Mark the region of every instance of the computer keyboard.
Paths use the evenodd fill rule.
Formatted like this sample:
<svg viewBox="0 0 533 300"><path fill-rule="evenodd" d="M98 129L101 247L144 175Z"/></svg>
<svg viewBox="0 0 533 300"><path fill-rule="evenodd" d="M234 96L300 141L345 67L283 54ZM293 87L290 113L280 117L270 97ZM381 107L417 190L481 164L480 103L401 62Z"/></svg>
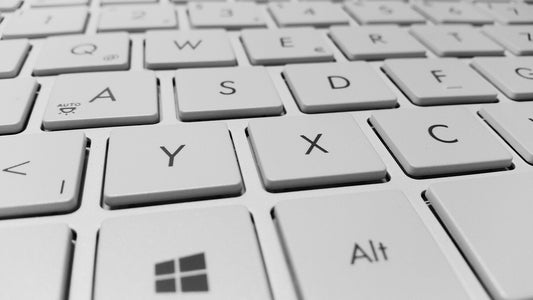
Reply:
<svg viewBox="0 0 533 300"><path fill-rule="evenodd" d="M533 242L530 232L533 227L533 56L533 0L440 1L309 1L25 0L0 0L0 300L52 299L99 300L193 299L226 300L468 299L533 300Z"/></svg>

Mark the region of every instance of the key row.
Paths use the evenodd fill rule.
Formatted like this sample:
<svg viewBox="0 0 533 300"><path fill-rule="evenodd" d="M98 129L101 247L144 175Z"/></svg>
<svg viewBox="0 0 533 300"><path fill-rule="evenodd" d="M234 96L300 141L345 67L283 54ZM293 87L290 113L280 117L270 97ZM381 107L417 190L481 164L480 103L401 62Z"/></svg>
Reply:
<svg viewBox="0 0 533 300"><path fill-rule="evenodd" d="M389 58L426 57L426 47L439 56L446 57L499 56L504 55L504 47L516 55L531 55L533 51L533 26L499 27L487 27L483 29L484 34L473 28L467 27L412 27L409 34L405 29L390 27L332 27L329 36L349 60L381 60ZM122 70L130 69L131 42L127 33L106 33L97 35L77 35L48 38L43 47L33 68L33 75L43 76L77 72ZM211 29L196 31L150 31L145 35L144 60L145 67L154 70L199 67L234 66L238 64L234 50L229 37L224 30ZM308 62L335 61L334 54L325 37L321 33L310 28L272 30L264 29L243 30L241 36L243 46L252 65L273 65ZM0 78L13 78L19 73L31 49L30 42L25 39L0 41Z"/></svg>
<svg viewBox="0 0 533 300"><path fill-rule="evenodd" d="M378 191L303 199L285 200L276 204L273 211L273 219L290 268L295 289L304 299L318 300L333 297L337 299L472 299L455 272L405 195L398 191ZM116 299L152 299L157 296L202 296L206 299L273 299L253 220L245 208L237 206L154 213L106 220L99 228L93 291L95 300ZM527 299L533 296L533 290L527 280L533 276L531 260L527 260L532 243L527 230L532 227L531 174L509 175L432 184L426 192L427 197L474 271L494 298L507 300ZM73 231L64 224L43 225L0 229L3 246L0 250L0 284L2 295L10 299L24 298L59 299L67 292L76 245ZM32 289L25 289L28 281L34 282ZM513 246L511 255L501 255L509 252L509 245ZM80 239L88 238L79 234ZM266 265L274 263L267 260Z"/></svg>
<svg viewBox="0 0 533 300"><path fill-rule="evenodd" d="M198 123L167 126L124 128L112 130L109 138L103 193L103 204L111 208L185 201L210 198L239 196L246 190L228 128L222 123ZM262 182L267 191L278 192L303 189L385 182L390 179L384 163L353 118L348 113L299 117L266 118L250 120L246 131ZM406 174L415 178L423 178L512 169L512 155L479 118L463 108L446 108L419 110L380 111L373 113L369 121ZM10 217L70 212L79 205L80 189L86 154L87 138L80 131L4 137L0 138L1 195L4 200L0 205L0 217ZM528 103L484 107L479 114L529 163L533 164L533 145L530 139L533 105ZM33 149L35 144L41 145L38 153ZM233 132L233 137L245 133Z"/></svg>
<svg viewBox="0 0 533 300"><path fill-rule="evenodd" d="M507 58L477 58L472 61L472 68L457 59L400 59L386 60L382 69L415 105L425 106L498 102L498 89L508 97L517 101L533 101L533 58ZM49 101L42 121L43 130L56 130L158 123L160 119L158 85L155 73L148 71L129 71L125 72L85 73L57 76L48 98L40 101ZM176 71L174 79L177 117L183 121L196 121L282 115L285 111L280 95L265 67L229 67L222 68L184 69ZM318 113L393 108L398 106L397 96L387 85L378 72L366 61L345 63L301 64L287 65L281 73L300 110L305 113ZM24 130L40 86L34 78L21 78L0 80L0 89L3 95L0 105L0 134L14 134ZM492 85L480 75L488 79Z"/></svg>
<svg viewBox="0 0 533 300"><path fill-rule="evenodd" d="M279 27L310 25L316 27L350 23L350 16L360 24L392 24L405 25L426 23L426 19L442 24L468 24L479 25L497 22L503 24L533 24L533 6L519 3L484 3L473 5L466 3L430 3L424 2L416 3L412 6L406 3L385 1L378 2L360 1L347 2L344 6L326 2L295 3L285 2L271 3L266 7ZM174 6L165 4L159 5L141 1L127 0L129 5L123 6L114 5L102 7L98 29L102 31L113 30L125 30L132 31L159 28L174 28L178 26ZM262 7L253 3L243 3L209 2L197 3L190 2L187 6L191 26L198 28L212 27L223 28L267 27ZM88 4L89 0L34 0L32 7L55 7L51 9L30 10L31 19L27 12L15 17L15 27L38 26L40 21L34 17L47 14L50 19L46 26L72 11L83 11L85 7L64 7L71 5L79 5ZM2 1L0 10L12 10L19 7L21 0ZM101 4L117 4L123 0L103 0ZM67 22L62 26L68 26Z"/></svg>

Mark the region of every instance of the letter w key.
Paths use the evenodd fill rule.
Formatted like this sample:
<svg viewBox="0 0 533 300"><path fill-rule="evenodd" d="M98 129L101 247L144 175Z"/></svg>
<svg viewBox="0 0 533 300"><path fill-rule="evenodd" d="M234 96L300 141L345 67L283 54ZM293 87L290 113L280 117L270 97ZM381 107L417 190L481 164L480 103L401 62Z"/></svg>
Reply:
<svg viewBox="0 0 533 300"><path fill-rule="evenodd" d="M191 48L192 50L196 50L197 46L198 48L202 42L201 38L200 40L196 41L197 42L193 44L191 41L187 40L183 43L181 44L176 40L174 40L174 43L179 50L182 50L187 47Z"/></svg>

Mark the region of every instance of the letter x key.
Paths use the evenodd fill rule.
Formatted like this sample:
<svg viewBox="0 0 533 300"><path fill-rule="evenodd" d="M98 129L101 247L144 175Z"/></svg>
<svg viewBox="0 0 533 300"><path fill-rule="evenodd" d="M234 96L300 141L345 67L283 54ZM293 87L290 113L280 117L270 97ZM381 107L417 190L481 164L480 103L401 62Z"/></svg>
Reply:
<svg viewBox="0 0 533 300"><path fill-rule="evenodd" d="M311 144L307 150L305 154L308 155L312 152L315 147L325 153L329 153L328 151L319 145L318 144L319 139L323 136L322 135L321 133L315 137L313 141L312 141L304 135L300 135L302 138Z"/></svg>

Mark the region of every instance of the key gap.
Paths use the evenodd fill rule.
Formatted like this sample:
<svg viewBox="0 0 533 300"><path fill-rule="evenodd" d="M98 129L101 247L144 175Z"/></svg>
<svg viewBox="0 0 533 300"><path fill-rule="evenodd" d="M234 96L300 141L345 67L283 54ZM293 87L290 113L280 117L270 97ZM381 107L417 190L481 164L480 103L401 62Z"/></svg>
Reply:
<svg viewBox="0 0 533 300"><path fill-rule="evenodd" d="M100 206L105 209L110 209L105 204L104 199L104 195L105 181L107 169L108 156L109 144L109 138L107 138L106 141L105 152L104 156L103 173L102 171L103 175L101 181L100 201Z"/></svg>
<svg viewBox="0 0 533 300"><path fill-rule="evenodd" d="M73 264L76 247L77 233L74 229L70 229L72 236L71 243L70 241L69 247L71 248L70 255L68 261L68 268L65 275L66 276L65 285L63 297L63 299L67 299L69 298L71 282L73 270Z"/></svg>
<svg viewBox="0 0 533 300"><path fill-rule="evenodd" d="M242 188L239 196L245 194L246 190L246 183L242 174L242 171L241 164L238 157L234 141L232 132L228 129L228 133L230 138L233 151L237 164L237 165L241 179L242 184Z"/></svg>
<svg viewBox="0 0 533 300"><path fill-rule="evenodd" d="M245 132L248 141L248 145L253 157L255 163L256 171L261 181L263 189L269 193L276 194L290 192L301 191L322 189L343 187L356 186L366 185L373 184L380 184L390 182L391 178L390 174L387 172L384 178L377 180L366 181L350 182L333 184L315 185L307 187L302 187L288 188L273 190L267 188L264 183L264 179L258 164L258 159L255 152L250 139L248 129L246 127Z"/></svg>
<svg viewBox="0 0 533 300"><path fill-rule="evenodd" d="M100 228L99 228L96 234L96 239L94 253L95 253L93 262L93 266L94 266L92 270L93 272L92 276L91 295L91 299L95 299L95 294L96 278L97 268L98 252L100 240Z"/></svg>
<svg viewBox="0 0 533 300"><path fill-rule="evenodd" d="M265 275L268 287L270 298L270 299L274 299L274 296L272 288L271 282L267 268L263 252L263 247L261 247L261 242L260 244L259 236L257 230L256 222L255 221L252 213L248 212L251 220L254 232L255 241L258 248L259 254L261 258L262 268L263 271Z"/></svg>
<svg viewBox="0 0 533 300"><path fill-rule="evenodd" d="M522 102L510 98L506 95L504 91L488 77L487 77L485 73L481 72L478 68L476 68L474 64L469 63L468 65L478 74L488 82L498 91L513 102ZM508 59L511 57L507 56L500 56L498 57L503 57ZM499 96L498 98L498 102L500 102L499 100ZM529 100L524 100L527 101Z"/></svg>
<svg viewBox="0 0 533 300"><path fill-rule="evenodd" d="M529 165L533 165L524 158L502 135L480 114L480 111L477 111L476 113L483 121L489 128L495 132L495 134L503 140L505 144L509 146L523 161Z"/></svg>
<svg viewBox="0 0 533 300"><path fill-rule="evenodd" d="M13 78L18 77L24 68L27 63L27 60L30 55L30 53L33 49L33 44L28 41L29 45L27 50L24 54L20 67L18 70L18 71ZM0 25L1 23L2 19L0 17ZM40 89L40 84L39 87Z"/></svg>
<svg viewBox="0 0 533 300"><path fill-rule="evenodd" d="M428 199L426 195L426 191L424 191L420 194L422 199L443 230L449 239L453 244L455 248L461 256L463 260L466 264L476 279L481 285L486 294L490 296L492 300L494 297L490 293L487 287L479 275L475 270L473 266L467 258L465 254L457 242L453 237L443 221L438 214Z"/></svg>
<svg viewBox="0 0 533 300"><path fill-rule="evenodd" d="M297 297L297 299L304 299L302 292L301 285L298 280L294 266L290 258L290 254L288 248L286 244L286 239L283 234L279 220L276 215L275 208L274 206L270 211L270 214L274 224L278 239L281 245L283 253L283 257L288 268Z"/></svg>
<svg viewBox="0 0 533 300"><path fill-rule="evenodd" d="M440 174L423 176L415 176L408 174L402 165L398 160L392 151L372 124L370 118L368 118L367 122L370 126L375 134L389 153L406 176L412 179L417 180L422 180L440 178L451 178L460 176L484 174L489 173L505 171L510 171L515 169L515 165L513 162L509 167L503 168L490 169L482 170L468 171L460 172L456 172Z"/></svg>

